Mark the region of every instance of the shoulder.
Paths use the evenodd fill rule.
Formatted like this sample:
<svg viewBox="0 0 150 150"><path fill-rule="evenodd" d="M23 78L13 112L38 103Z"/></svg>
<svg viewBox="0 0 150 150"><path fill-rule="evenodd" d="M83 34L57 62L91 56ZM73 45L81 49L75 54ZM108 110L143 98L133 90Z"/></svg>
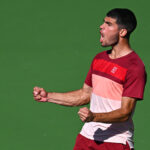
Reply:
<svg viewBox="0 0 150 150"><path fill-rule="evenodd" d="M143 62L136 52L133 52L133 53L129 59L130 65L129 66L129 70L135 71L137 73L142 73L140 72L145 70L145 66Z"/></svg>
<svg viewBox="0 0 150 150"><path fill-rule="evenodd" d="M130 57L128 61L129 62L127 72L127 76L130 77L132 76L138 78L146 78L146 73L145 66L143 62L140 57L139 57L137 53L133 52L133 53Z"/></svg>
<svg viewBox="0 0 150 150"><path fill-rule="evenodd" d="M107 51L102 51L104 52L101 52L95 55L94 59L98 59L105 58L107 55Z"/></svg>

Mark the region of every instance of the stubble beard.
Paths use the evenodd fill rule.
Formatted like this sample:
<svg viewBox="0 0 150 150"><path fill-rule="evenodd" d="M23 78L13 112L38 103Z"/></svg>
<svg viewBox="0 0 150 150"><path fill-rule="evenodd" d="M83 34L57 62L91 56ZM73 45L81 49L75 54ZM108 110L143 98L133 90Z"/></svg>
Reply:
<svg viewBox="0 0 150 150"><path fill-rule="evenodd" d="M111 46L112 47L118 44L119 40L119 35L118 34L113 36L109 39L108 38L108 42L106 41L107 42L103 44L101 43L102 48L103 47L110 47Z"/></svg>

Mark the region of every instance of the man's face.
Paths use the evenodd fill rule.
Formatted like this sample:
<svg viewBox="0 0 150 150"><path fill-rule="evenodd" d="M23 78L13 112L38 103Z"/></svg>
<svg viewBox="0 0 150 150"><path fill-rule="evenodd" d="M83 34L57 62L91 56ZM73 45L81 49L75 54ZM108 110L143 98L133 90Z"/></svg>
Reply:
<svg viewBox="0 0 150 150"><path fill-rule="evenodd" d="M119 28L117 24L116 23L116 19L109 17L105 17L104 19L104 23L100 26L100 30L101 38L100 37L101 46L105 47L110 46L112 46L118 43L119 37Z"/></svg>

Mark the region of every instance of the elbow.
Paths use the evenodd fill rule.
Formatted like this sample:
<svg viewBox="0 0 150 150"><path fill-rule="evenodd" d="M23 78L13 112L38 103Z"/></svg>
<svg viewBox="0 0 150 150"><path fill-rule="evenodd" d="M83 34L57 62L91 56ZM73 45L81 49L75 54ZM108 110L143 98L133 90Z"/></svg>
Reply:
<svg viewBox="0 0 150 150"><path fill-rule="evenodd" d="M126 115L128 116L125 116L121 118L121 122L125 122L129 120L130 116Z"/></svg>
<svg viewBox="0 0 150 150"><path fill-rule="evenodd" d="M132 113L127 110L123 110L122 113L121 122L123 122L128 121L131 115L131 114Z"/></svg>

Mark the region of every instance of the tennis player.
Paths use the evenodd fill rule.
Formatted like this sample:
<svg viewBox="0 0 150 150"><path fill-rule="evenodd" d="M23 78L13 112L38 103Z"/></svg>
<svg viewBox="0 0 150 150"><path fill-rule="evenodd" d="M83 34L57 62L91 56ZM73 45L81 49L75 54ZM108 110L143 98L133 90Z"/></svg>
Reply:
<svg viewBox="0 0 150 150"><path fill-rule="evenodd" d="M132 119L136 104L136 102L143 99L144 88L146 83L146 74L144 65L142 61L136 53L131 47L129 43L130 36L136 27L137 23L136 18L134 14L131 10L125 9L121 9L117 8L109 11L104 19L103 23L100 27L100 33L101 35L100 42L103 47L111 46L112 49L105 51L101 52L95 56L92 62L88 73L83 86L81 89L75 91L64 93L46 92L45 89L39 87L35 87L33 92L35 100L39 102L49 102L67 106L77 106L84 105L90 103L90 109L86 107L80 108L78 114L81 120L85 123L82 129L78 135L75 143L74 150L129 150L134 149L134 142L133 137L134 131L134 127Z"/></svg>

